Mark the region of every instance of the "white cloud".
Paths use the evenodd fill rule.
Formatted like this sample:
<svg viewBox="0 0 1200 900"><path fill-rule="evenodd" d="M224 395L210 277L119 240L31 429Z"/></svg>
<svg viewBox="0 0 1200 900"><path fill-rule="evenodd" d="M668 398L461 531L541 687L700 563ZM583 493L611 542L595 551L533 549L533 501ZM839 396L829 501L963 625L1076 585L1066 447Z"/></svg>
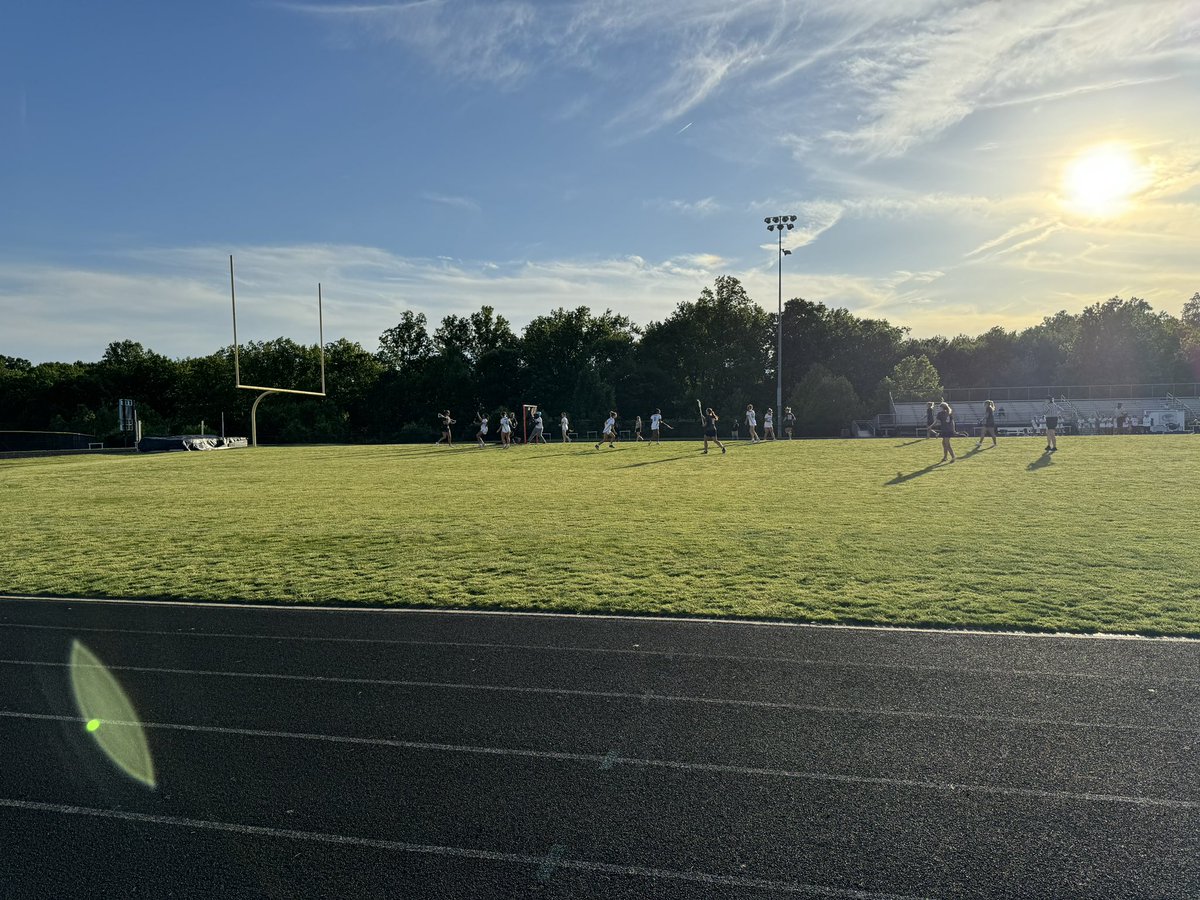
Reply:
<svg viewBox="0 0 1200 900"><path fill-rule="evenodd" d="M240 340L265 340L283 336L311 344L317 339L316 282L323 284L326 340L346 337L374 350L378 335L396 322L403 309L425 312L432 323L451 313L464 314L490 303L518 326L558 306L586 305L596 309L615 308L641 323L666 316L679 301L693 298L724 269L725 259L703 252L650 263L639 257L589 260L491 261L404 258L372 247L312 245L239 248L235 254ZM197 355L211 352L231 342L228 256L223 249L198 247L130 252L108 260L107 267L87 268L0 261L0 315L7 324L0 341L0 353L38 360L97 359L110 341L133 339L167 355Z"/></svg>

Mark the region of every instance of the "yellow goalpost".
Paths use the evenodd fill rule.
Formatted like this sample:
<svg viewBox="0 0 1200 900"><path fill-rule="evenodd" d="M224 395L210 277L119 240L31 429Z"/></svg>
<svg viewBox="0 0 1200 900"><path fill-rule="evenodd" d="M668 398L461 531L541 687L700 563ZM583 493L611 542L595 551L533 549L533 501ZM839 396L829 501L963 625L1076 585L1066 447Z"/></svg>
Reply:
<svg viewBox="0 0 1200 900"><path fill-rule="evenodd" d="M261 392L254 402L251 409L251 446L257 447L257 427L256 418L258 405L268 394L281 393L306 396L326 397L325 368L323 333L322 288L318 282L318 310L321 389L319 392L277 387L270 387L242 384L240 378L239 344L237 334L235 281L234 276L234 258L230 254L230 280L233 321L233 341L235 372L235 388Z"/></svg>

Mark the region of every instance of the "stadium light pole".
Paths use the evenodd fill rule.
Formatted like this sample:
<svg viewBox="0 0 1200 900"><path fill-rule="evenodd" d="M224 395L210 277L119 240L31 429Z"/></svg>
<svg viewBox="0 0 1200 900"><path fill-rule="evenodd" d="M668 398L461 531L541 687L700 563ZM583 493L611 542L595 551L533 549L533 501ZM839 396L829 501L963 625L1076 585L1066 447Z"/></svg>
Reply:
<svg viewBox="0 0 1200 900"><path fill-rule="evenodd" d="M778 298L776 366L777 372L777 395L775 413L776 421L780 420L783 414L782 399L782 260L785 255L790 255L792 251L782 248L782 236L784 232L793 230L797 217L793 215L781 215L763 218L768 231L778 233Z"/></svg>

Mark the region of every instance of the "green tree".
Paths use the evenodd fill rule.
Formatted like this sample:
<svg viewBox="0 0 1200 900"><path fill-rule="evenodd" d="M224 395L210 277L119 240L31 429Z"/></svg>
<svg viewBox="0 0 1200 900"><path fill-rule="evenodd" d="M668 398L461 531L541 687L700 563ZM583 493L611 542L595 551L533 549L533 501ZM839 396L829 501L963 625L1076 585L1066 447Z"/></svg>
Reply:
<svg viewBox="0 0 1200 900"><path fill-rule="evenodd" d="M925 355L907 357L897 363L891 374L883 379L880 385L884 398L889 394L897 401L907 401L928 400L940 398L943 392L941 380L937 370Z"/></svg>
<svg viewBox="0 0 1200 900"><path fill-rule="evenodd" d="M432 355L433 346L427 331L427 319L424 313L415 313L405 309L401 316L400 322L380 335L378 356L383 363L394 370L403 373L410 373L417 369Z"/></svg>
<svg viewBox="0 0 1200 900"><path fill-rule="evenodd" d="M1068 370L1076 384L1106 384L1171 382L1189 379L1190 372L1185 364L1180 341L1180 322L1164 312L1155 312L1147 301L1135 297L1128 300L1115 297L1087 307L1078 318L1078 330L1068 361Z"/></svg>
<svg viewBox="0 0 1200 900"><path fill-rule="evenodd" d="M802 380L797 384L788 401L797 419L796 434L808 436L836 436L854 420L862 414L862 404L850 381L846 377L835 375L821 364L814 364Z"/></svg>
<svg viewBox="0 0 1200 900"><path fill-rule="evenodd" d="M670 414L690 413L694 400L699 399L719 410L740 410L754 398L766 393L774 395L773 373L769 367L773 337L773 318L752 300L738 280L730 276L717 277L713 288L704 288L696 301L680 303L670 317L647 327L638 354L666 375L664 390L668 398L663 404Z"/></svg>
<svg viewBox="0 0 1200 900"><path fill-rule="evenodd" d="M638 332L629 318L608 310L595 316L587 306L570 310L560 308L532 320L524 330L520 346L525 364L528 398L548 409L569 411L580 420L589 420L605 412L601 407L610 404L609 399L593 407L599 397L614 397L619 373L630 365Z"/></svg>

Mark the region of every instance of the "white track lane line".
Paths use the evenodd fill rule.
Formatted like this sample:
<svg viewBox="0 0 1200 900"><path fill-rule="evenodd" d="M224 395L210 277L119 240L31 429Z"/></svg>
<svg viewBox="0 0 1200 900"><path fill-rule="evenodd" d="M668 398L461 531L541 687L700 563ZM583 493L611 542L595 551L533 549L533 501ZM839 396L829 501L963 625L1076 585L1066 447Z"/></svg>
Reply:
<svg viewBox="0 0 1200 900"><path fill-rule="evenodd" d="M546 751L371 738L171 723L104 721L104 726L120 726L286 740L296 740L436 752L549 760L587 763L589 768L625 766L753 777L792 779L821 782L923 790L943 793L980 794L1082 803L1103 803L1200 811L1200 801L1080 792L1044 790L981 784L965 784L912 779L902 779L709 763L696 763L605 754ZM84 723L82 717L0 711L0 719Z"/></svg>
<svg viewBox="0 0 1200 900"><path fill-rule="evenodd" d="M276 828L217 821L0 798L0 808L78 816L233 833L245 836L275 838L425 855L506 863L530 867L532 876L546 863L546 855L521 854L405 842L347 835ZM711 874L638 866L629 866L573 859L563 854L555 859L555 867L599 874L662 879L730 887L863 900L917 900L911 896L772 880Z"/></svg>
<svg viewBox="0 0 1200 900"><path fill-rule="evenodd" d="M247 633L132 629L0 622L0 628L151 636L280 641L307 643L337 643L387 646L444 647L471 649L604 654L783 664L840 669L885 670L1083 679L1111 681L1200 683L1200 677L1165 675L1111 674L1107 673L977 667L962 667L912 664L836 661L793 657L706 653L691 651L654 650L638 648L612 648L569 645L541 645L495 642L478 642Z"/></svg>
<svg viewBox="0 0 1200 900"><path fill-rule="evenodd" d="M911 633L984 637L1036 639L1146 641L1176 643L1200 643L1200 637L1156 636L1130 634L964 629L884 625L856 625L726 618L517 610L490 610L381 606L330 606L275 603L131 599L125 598L58 597L12 594L0 594L0 600L58 603L137 605L157 607L213 608L290 613L305 613L480 616L612 621L625 623L654 622L688 626L709 624L750 627L856 631L871 633Z"/></svg>
<svg viewBox="0 0 1200 900"><path fill-rule="evenodd" d="M787 702L660 694L649 692L640 693L547 687L490 685L467 683L361 678L336 676L220 671L122 665L97 666L107 670L203 677L220 677L430 689L627 700L635 700L639 702L678 703L850 715L956 721L1040 727L1064 727L1142 732L1196 734L1196 728L1062 720L1053 720L971 714L938 713L921 710L892 710L864 707L828 706ZM70 662L0 659L0 665L65 668L71 667ZM87 667L77 664L74 668Z"/></svg>

